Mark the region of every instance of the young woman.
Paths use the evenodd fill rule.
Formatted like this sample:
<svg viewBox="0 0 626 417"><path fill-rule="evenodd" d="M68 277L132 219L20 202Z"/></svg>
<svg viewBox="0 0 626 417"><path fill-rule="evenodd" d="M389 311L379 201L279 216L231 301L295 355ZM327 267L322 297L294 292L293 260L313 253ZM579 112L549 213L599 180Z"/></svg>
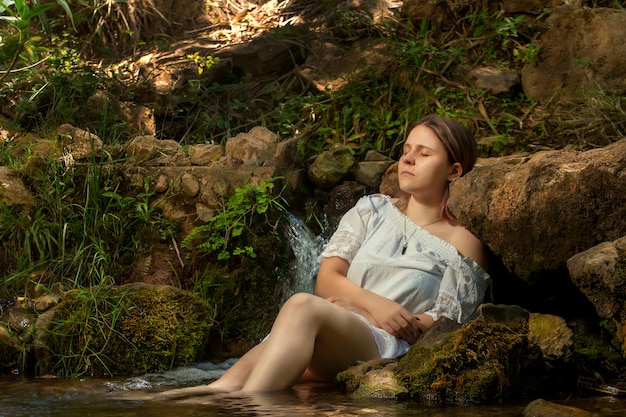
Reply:
<svg viewBox="0 0 626 417"><path fill-rule="evenodd" d="M440 317L444 316L462 323L468 319L482 301L489 279L486 269L483 245L449 213L447 206L449 183L472 170L477 157L475 141L470 132L460 124L431 114L416 122L408 134L398 166L398 182L404 196L397 200L381 194L363 197L343 218L319 259L321 264L316 283L316 294L296 294L287 301L281 309L267 338L248 352L217 380L207 386L194 388L197 392L206 391L252 392L282 390L290 387L303 378L312 378L319 381L332 381L336 374L358 362L381 358L394 358L405 354L413 343Z"/></svg>

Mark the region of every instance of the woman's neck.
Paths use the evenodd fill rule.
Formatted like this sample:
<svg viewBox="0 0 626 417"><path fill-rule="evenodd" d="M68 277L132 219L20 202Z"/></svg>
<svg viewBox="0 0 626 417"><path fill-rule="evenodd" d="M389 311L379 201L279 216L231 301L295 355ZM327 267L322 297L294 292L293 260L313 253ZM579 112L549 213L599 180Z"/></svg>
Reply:
<svg viewBox="0 0 626 417"><path fill-rule="evenodd" d="M433 203L435 202L427 203L418 201L414 197L410 197L407 203L405 213L407 217L420 226L431 224L441 218L440 213L440 207L439 203Z"/></svg>

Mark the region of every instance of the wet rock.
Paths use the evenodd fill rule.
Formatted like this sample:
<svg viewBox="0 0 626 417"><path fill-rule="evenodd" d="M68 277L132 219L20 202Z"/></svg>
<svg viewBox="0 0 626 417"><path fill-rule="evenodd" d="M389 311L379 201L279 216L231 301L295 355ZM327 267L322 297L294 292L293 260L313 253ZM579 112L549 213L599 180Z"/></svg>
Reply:
<svg viewBox="0 0 626 417"><path fill-rule="evenodd" d="M361 184L351 181L335 186L328 194L326 208L325 206L326 213L329 217L330 224L336 226L343 215L347 210L354 206L358 199L368 194L369 194L367 187Z"/></svg>
<svg viewBox="0 0 626 417"><path fill-rule="evenodd" d="M338 374L336 378L341 390L347 393L354 398L368 398L395 399L407 394L407 389L399 383L396 375L397 367L397 361L390 359L378 359L354 366L345 371Z"/></svg>
<svg viewBox="0 0 626 417"><path fill-rule="evenodd" d="M2 315L2 321L8 325L10 329L17 333L21 333L31 325L34 321L36 316L32 310L28 308L19 306L11 307Z"/></svg>
<svg viewBox="0 0 626 417"><path fill-rule="evenodd" d="M563 405L541 399L537 399L527 405L522 414L523 417L596 417L599 415L576 407Z"/></svg>

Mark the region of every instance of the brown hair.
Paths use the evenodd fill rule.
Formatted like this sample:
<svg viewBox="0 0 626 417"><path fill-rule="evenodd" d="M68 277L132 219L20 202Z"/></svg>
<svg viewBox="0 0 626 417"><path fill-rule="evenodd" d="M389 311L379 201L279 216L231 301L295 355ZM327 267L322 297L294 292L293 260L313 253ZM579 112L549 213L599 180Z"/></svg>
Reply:
<svg viewBox="0 0 626 417"><path fill-rule="evenodd" d="M463 169L461 176L463 176L472 170L477 160L478 154L475 138L471 132L463 125L453 120L442 117L436 114L430 114L418 120L410 125L409 133L416 127L420 125L424 125L432 130L444 146L447 152L450 164L460 163ZM456 220L456 218L450 211L448 207L449 191L449 186L446 190L440 206L440 217L452 220ZM398 205L403 211L408 201L408 194L402 197Z"/></svg>

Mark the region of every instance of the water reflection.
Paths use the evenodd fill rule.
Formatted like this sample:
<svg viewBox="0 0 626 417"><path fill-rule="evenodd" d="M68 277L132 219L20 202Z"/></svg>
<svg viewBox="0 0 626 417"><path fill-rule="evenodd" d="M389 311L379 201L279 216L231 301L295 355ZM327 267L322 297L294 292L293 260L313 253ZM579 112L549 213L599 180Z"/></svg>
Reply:
<svg viewBox="0 0 626 417"><path fill-rule="evenodd" d="M441 417L484 417L488 416L517 417L521 416L526 403L488 406L458 407L437 407L387 400L355 400L337 391L334 386L326 384L312 384L300 385L289 391L276 393L248 395L216 394L191 395L175 400L149 400L144 396L156 394L173 387L159 386L155 388L124 391L111 390L111 384L122 384L128 380L100 379L86 379L81 381L0 378L0 417L48 416L53 417L134 417L239 416L308 417L354 416L381 417L407 417L418 416ZM559 401L594 412L599 416L623 416L626 409L626 403L623 398L598 397L578 400Z"/></svg>

